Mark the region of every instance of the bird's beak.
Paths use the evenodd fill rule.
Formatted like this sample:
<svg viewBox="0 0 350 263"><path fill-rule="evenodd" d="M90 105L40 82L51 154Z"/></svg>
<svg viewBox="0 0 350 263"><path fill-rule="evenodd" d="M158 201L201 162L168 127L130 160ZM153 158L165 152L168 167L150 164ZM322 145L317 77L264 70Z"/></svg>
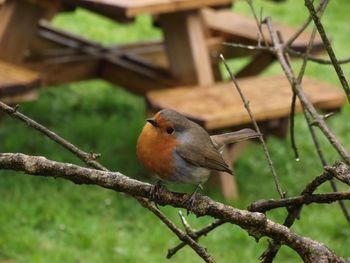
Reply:
<svg viewBox="0 0 350 263"><path fill-rule="evenodd" d="M159 127L159 126L157 122L154 118L150 118L145 121L150 122L148 123L152 124L152 126L157 127L155 128Z"/></svg>

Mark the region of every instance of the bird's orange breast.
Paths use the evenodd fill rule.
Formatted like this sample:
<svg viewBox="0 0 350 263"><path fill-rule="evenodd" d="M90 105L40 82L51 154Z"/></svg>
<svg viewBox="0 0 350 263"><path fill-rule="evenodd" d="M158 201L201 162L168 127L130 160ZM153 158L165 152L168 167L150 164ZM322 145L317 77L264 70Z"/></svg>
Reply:
<svg viewBox="0 0 350 263"><path fill-rule="evenodd" d="M144 127L138 139L137 146L137 155L140 161L144 166L148 170L157 174L161 178L165 180L171 176L174 170L173 151L177 144L177 141L175 137L167 136L161 133L161 131L151 125L152 124L147 123Z"/></svg>

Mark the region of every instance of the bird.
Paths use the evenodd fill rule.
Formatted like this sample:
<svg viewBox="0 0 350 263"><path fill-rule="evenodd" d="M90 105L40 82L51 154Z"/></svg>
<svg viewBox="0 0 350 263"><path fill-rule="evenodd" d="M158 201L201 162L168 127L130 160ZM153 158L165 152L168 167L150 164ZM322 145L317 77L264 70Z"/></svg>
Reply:
<svg viewBox="0 0 350 263"><path fill-rule="evenodd" d="M233 132L210 136L206 130L196 123L190 120L183 115L172 109L163 109L158 112L151 118L147 119L145 124L138 138L136 147L137 157L146 169L156 175L158 179L154 189L156 192L163 182L170 182L184 184L192 184L197 186L191 197L195 195L197 191L208 179L212 171L221 171L234 174L221 155L224 145L262 136L253 130L248 128Z"/></svg>

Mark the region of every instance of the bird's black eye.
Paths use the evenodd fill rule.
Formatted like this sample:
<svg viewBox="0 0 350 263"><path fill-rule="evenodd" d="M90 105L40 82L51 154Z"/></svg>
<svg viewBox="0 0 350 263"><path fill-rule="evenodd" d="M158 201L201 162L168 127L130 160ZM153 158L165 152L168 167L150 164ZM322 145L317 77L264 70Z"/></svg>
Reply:
<svg viewBox="0 0 350 263"><path fill-rule="evenodd" d="M166 130L166 131L168 134L172 134L174 131L175 130L171 127L168 127Z"/></svg>

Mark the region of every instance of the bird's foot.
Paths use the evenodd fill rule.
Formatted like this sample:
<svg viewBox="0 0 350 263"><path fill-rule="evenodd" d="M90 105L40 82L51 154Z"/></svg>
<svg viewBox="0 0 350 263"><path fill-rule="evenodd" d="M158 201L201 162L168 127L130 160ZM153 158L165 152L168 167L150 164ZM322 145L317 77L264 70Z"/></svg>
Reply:
<svg viewBox="0 0 350 263"><path fill-rule="evenodd" d="M183 203L186 208L187 212L187 216L188 215L190 214L193 207L194 203L196 199L196 193L192 193L190 197L186 199Z"/></svg>
<svg viewBox="0 0 350 263"><path fill-rule="evenodd" d="M197 193L199 188L202 189L202 185L200 184L198 184L195 190L190 196L190 197L186 199L183 203L187 210L187 215L189 215L190 214L197 197Z"/></svg>
<svg viewBox="0 0 350 263"><path fill-rule="evenodd" d="M149 201L154 202L155 206L158 208L157 202L158 202L160 198L160 194L163 188L163 182L161 180L157 180L153 185L150 195Z"/></svg>

